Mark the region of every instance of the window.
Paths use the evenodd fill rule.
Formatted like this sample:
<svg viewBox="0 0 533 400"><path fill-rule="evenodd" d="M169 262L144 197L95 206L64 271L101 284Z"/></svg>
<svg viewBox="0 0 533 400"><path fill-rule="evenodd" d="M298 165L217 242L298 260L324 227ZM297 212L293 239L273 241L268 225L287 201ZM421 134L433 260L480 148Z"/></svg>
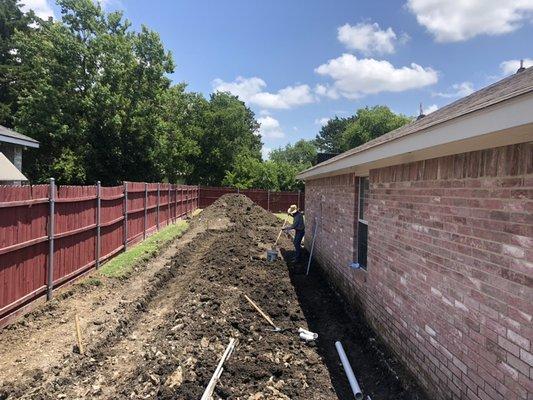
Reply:
<svg viewBox="0 0 533 400"><path fill-rule="evenodd" d="M366 208L368 205L368 200L369 182L368 177L361 177L359 180L359 195L358 228L357 240L358 242L358 252L357 252L359 268L366 270L367 268L367 253L368 231L368 226Z"/></svg>

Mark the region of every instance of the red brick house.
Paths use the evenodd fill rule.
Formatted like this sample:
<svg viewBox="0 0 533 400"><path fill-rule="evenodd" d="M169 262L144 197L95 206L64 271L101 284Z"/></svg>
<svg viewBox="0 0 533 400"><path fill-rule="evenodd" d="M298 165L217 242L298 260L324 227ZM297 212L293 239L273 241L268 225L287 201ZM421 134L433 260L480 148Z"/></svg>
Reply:
<svg viewBox="0 0 533 400"><path fill-rule="evenodd" d="M388 345L417 377L434 399L533 399L533 68L529 68L470 95L392 132L312 167L298 175L306 183L306 216L309 232L318 224L315 254L330 281L355 309L359 310Z"/></svg>

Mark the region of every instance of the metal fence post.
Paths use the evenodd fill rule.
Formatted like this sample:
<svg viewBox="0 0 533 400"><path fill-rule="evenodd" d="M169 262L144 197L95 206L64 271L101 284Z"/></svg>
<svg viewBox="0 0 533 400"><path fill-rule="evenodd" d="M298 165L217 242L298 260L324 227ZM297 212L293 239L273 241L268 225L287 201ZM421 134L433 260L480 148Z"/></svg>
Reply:
<svg viewBox="0 0 533 400"><path fill-rule="evenodd" d="M301 193L301 190L299 188L298 192L297 205L298 209L302 208L301 207L300 200Z"/></svg>
<svg viewBox="0 0 533 400"><path fill-rule="evenodd" d="M101 230L101 182L98 180L96 188L96 197L97 195L96 202L96 255L95 266L97 270L100 264L100 260Z"/></svg>
<svg viewBox="0 0 533 400"><path fill-rule="evenodd" d="M127 180L124 184L124 230L123 228L124 234L124 248L125 252L127 250L128 238L128 184Z"/></svg>
<svg viewBox="0 0 533 400"><path fill-rule="evenodd" d="M144 194L144 213L143 232L143 240L146 239L147 221L147 201L148 197L147 190L147 184L145 181L144 186L145 187Z"/></svg>
<svg viewBox="0 0 533 400"><path fill-rule="evenodd" d="M156 221L156 225L158 231L160 227L159 215L160 207L160 183L158 183L157 190L157 204Z"/></svg>
<svg viewBox="0 0 533 400"><path fill-rule="evenodd" d="M49 222L48 229L49 251L48 263L47 276L47 295L46 297L49 301L52 297L53 286L54 264L54 244L55 214L55 179L50 177L49 196Z"/></svg>
<svg viewBox="0 0 533 400"><path fill-rule="evenodd" d="M167 204L168 202L168 208L167 212L168 216L168 223L170 224L172 221L171 204L172 206L171 197L171 190L172 184L169 183L168 186L168 199Z"/></svg>

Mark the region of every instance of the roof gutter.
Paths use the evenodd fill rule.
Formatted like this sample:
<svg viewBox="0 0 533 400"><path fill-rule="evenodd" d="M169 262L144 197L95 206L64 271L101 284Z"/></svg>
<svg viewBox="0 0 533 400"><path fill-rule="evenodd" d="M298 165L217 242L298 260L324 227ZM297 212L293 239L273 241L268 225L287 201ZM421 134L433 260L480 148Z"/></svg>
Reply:
<svg viewBox="0 0 533 400"><path fill-rule="evenodd" d="M39 148L39 142L35 141L26 140L12 137L10 136L0 134L0 142L2 142L14 144L29 147L35 148Z"/></svg>
<svg viewBox="0 0 533 400"><path fill-rule="evenodd" d="M442 123L377 145L336 160L322 163L300 173L297 178L303 180L308 180L350 172L355 172L365 175L372 169L409 162L455 154L518 143L533 141L533 93L526 94Z"/></svg>

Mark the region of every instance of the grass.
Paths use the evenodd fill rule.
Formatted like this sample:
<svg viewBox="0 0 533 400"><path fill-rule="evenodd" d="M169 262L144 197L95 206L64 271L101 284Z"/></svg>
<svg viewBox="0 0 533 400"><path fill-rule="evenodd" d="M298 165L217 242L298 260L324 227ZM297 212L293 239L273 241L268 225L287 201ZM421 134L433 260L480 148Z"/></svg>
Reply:
<svg viewBox="0 0 533 400"><path fill-rule="evenodd" d="M178 221L177 223L164 228L159 232L154 234L141 243L112 259L101 267L100 273L107 277L120 278L125 277L131 272L134 267L140 263L148 260L157 253L161 248L174 239L182 235L188 229L188 222L184 221Z"/></svg>
<svg viewBox="0 0 533 400"><path fill-rule="evenodd" d="M287 213L274 213L274 215L283 221L284 221L287 216ZM291 216L289 216L287 224L292 224L293 222L293 217Z"/></svg>
<svg viewBox="0 0 533 400"><path fill-rule="evenodd" d="M80 282L79 285L82 287L88 287L95 286L97 287L102 285L102 281L99 279L94 277L90 277Z"/></svg>

